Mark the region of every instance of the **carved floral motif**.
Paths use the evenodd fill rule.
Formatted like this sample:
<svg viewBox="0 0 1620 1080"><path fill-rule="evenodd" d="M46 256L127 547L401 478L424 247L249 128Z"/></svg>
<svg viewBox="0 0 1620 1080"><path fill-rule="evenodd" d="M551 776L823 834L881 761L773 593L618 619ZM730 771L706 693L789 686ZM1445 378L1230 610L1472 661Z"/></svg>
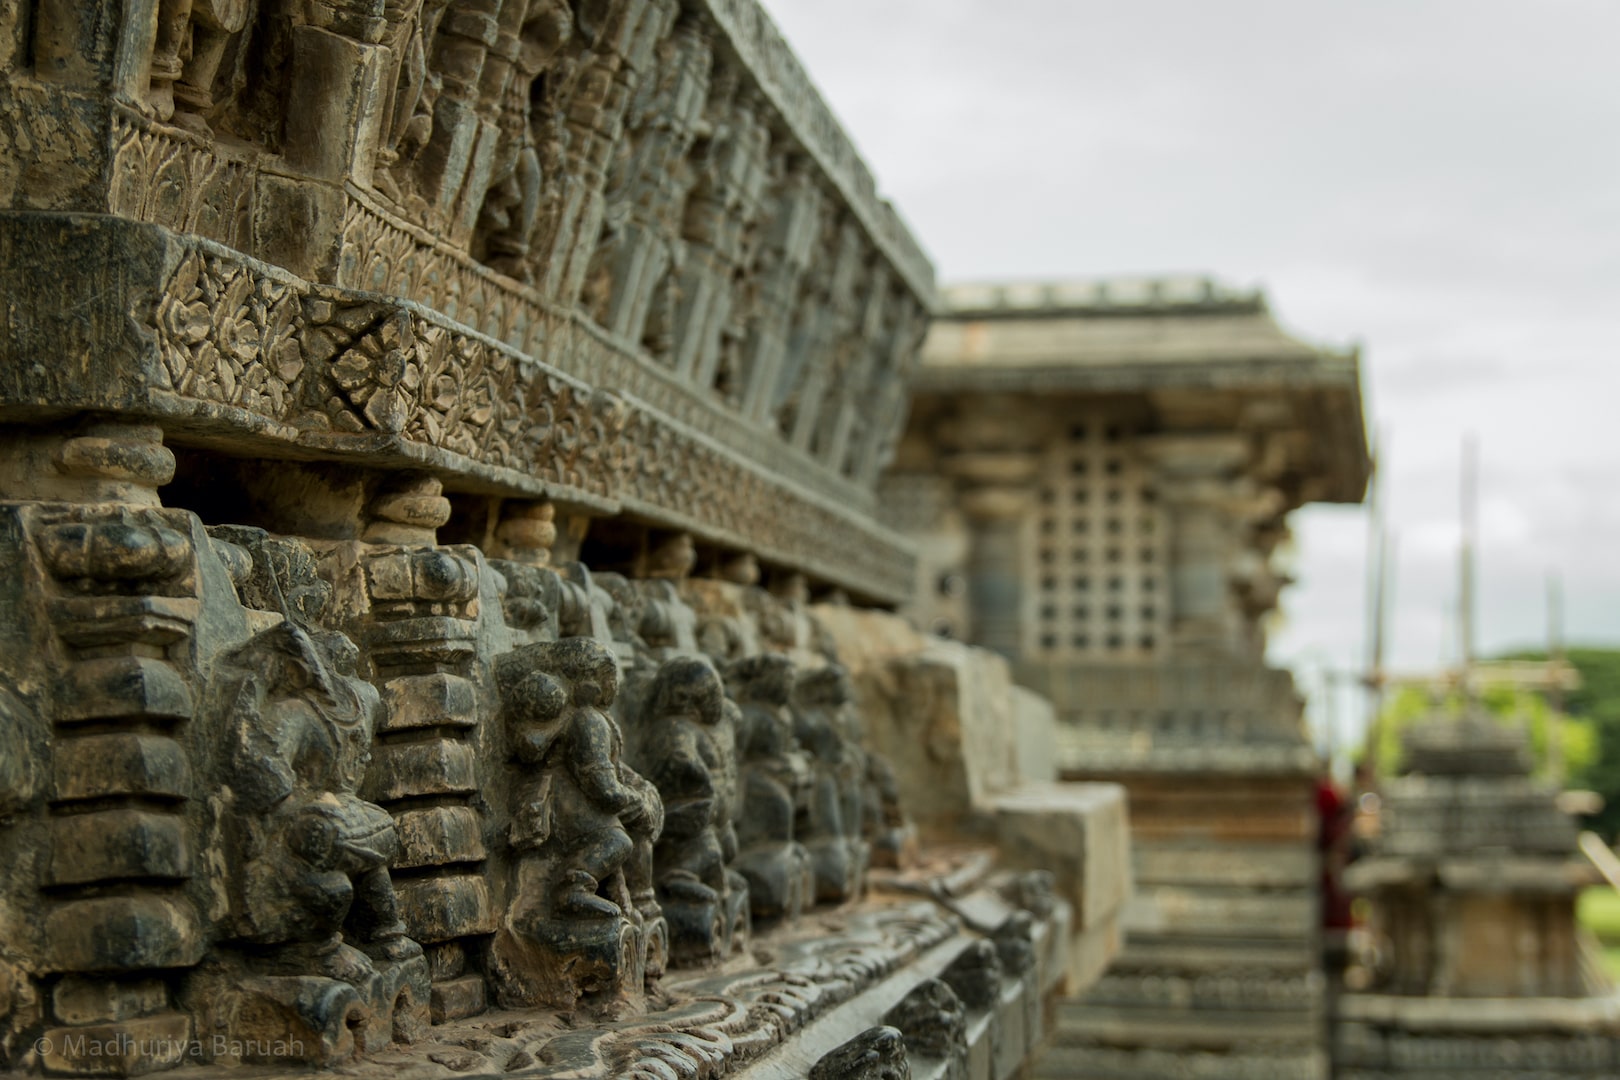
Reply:
<svg viewBox="0 0 1620 1080"><path fill-rule="evenodd" d="M164 369L170 387L184 395L236 406L277 419L285 419L295 400L294 389L305 367L298 335L303 317L298 295L290 286L230 261L195 251L186 255L170 280L155 315Z"/></svg>
<svg viewBox="0 0 1620 1080"><path fill-rule="evenodd" d="M486 339L397 304L309 286L205 248L187 252L172 275L152 317L167 387L188 398L234 406L307 431L390 435L600 498L632 502L705 532L753 542L769 555L808 562L814 569L880 595L895 593L910 576L907 554L861 534L876 531L837 509L797 496L726 448L629 399L590 389ZM836 565L822 553L840 550Z"/></svg>

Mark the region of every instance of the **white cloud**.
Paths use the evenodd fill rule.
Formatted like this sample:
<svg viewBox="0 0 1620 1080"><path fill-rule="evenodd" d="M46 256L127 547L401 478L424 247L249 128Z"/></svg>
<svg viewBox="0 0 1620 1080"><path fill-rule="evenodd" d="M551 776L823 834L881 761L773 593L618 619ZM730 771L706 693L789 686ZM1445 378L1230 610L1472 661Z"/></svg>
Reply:
<svg viewBox="0 0 1620 1080"><path fill-rule="evenodd" d="M1434 665L1449 647L1445 606L1455 601L1456 463L1464 431L1479 431L1483 444L1482 647L1534 644L1543 634L1544 575L1556 566L1566 580L1571 639L1620 642L1620 422L1620 94L1615 93L1613 57L1620 51L1620 6L1609 0L1360 0L1332 5L1315 0L1141 0L1131 3L1054 0L765 0L946 279L1198 270L1265 284L1284 323L1315 340L1364 343L1371 420L1392 430L1389 482L1392 522L1403 534L1392 656L1403 667ZM1312 508L1297 515L1300 577L1273 652L1281 659L1326 655L1349 666L1361 650L1363 520L1340 508Z"/></svg>

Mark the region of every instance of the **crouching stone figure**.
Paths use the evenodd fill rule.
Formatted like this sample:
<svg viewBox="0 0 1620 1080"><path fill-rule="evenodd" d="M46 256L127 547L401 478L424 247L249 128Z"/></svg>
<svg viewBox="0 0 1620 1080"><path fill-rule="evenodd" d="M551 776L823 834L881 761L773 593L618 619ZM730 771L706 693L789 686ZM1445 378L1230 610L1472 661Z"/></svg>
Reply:
<svg viewBox="0 0 1620 1080"><path fill-rule="evenodd" d="M223 887L230 911L221 928L227 945L191 978L187 992L200 1023L199 1037L230 1028L225 1045L302 1046L308 1060L325 1064L417 1036L428 1026L429 973L419 945L406 936L387 868L401 845L392 816L358 796L380 700L371 685L353 676L354 646L342 635L308 631L288 620L261 632L217 663L213 688L214 721L222 725L221 794L214 804L223 840ZM248 1016L255 1030L240 1030Z"/></svg>
<svg viewBox="0 0 1620 1080"><path fill-rule="evenodd" d="M752 915L756 919L794 918L815 903L815 880L810 854L796 838L795 821L808 804L812 779L806 756L795 738L789 707L796 665L786 656L768 653L740 660L727 669L726 681L742 711L737 740L740 765L741 795L737 826L739 853L735 866L748 882Z"/></svg>
<svg viewBox="0 0 1620 1080"><path fill-rule="evenodd" d="M609 711L619 688L614 653L591 637L527 645L499 658L496 671L512 767L509 839L512 871L502 923L493 945L492 968L500 1001L509 1007L540 1005L571 1009L581 998L610 999L642 991L649 945L666 935L656 906L632 894L633 854L652 845L662 826L662 807L655 789L624 762L621 734Z"/></svg>
<svg viewBox="0 0 1620 1080"><path fill-rule="evenodd" d="M737 856L738 846L733 820L738 791L735 706L727 700L720 676L706 658L683 656L664 661L650 687L634 739L634 760L656 786L665 806L665 827L654 853L658 896L670 927L672 957L684 964L713 963L746 945L750 925L747 882L726 865Z"/></svg>

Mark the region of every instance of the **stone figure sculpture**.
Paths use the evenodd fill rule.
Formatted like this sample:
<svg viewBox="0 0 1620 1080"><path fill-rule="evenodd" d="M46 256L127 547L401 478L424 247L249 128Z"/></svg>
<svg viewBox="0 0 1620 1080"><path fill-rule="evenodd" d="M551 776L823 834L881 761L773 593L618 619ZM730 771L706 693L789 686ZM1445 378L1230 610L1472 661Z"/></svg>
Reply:
<svg viewBox="0 0 1620 1080"><path fill-rule="evenodd" d="M766 654L742 659L728 668L725 679L742 712L737 741L740 765L741 804L737 827L739 852L735 867L748 882L752 915L756 918L793 918L815 901L815 881L809 852L796 840L795 823L801 807L807 804L811 778L805 754L797 743L789 710L795 664L784 655Z"/></svg>
<svg viewBox="0 0 1620 1080"><path fill-rule="evenodd" d="M663 818L657 792L624 763L622 734L609 711L619 688L615 655L593 638L571 638L526 646L502 657L495 668L516 775L512 789L509 841L515 858L510 902L495 944L495 976L502 1003L572 1006L584 995L616 996L640 991L650 939L660 936L655 907L638 901L632 886L638 844L655 841Z"/></svg>
<svg viewBox="0 0 1620 1080"><path fill-rule="evenodd" d="M680 239L682 208L696 177L687 161L708 92L712 50L702 22L689 17L676 20L674 31L656 50L652 70L641 80L627 112L625 133L609 173L601 235L591 260L588 293L595 319L606 329L642 344L656 357L667 358L673 346L673 300L677 297L676 278L684 252Z"/></svg>
<svg viewBox="0 0 1620 1080"><path fill-rule="evenodd" d="M861 1033L820 1059L809 1073L809 1080L910 1080L911 1075L904 1036L897 1028L879 1025Z"/></svg>
<svg viewBox="0 0 1620 1080"><path fill-rule="evenodd" d="M902 868L912 856L917 843L915 826L906 818L900 796L899 783L891 763L880 754L868 752L866 756L866 782L864 790L863 830L870 849L870 864L877 867Z"/></svg>
<svg viewBox="0 0 1620 1080"><path fill-rule="evenodd" d="M726 865L737 856L738 844L733 818L738 793L735 706L726 699L720 676L706 659L680 656L662 663L643 707L636 742L635 761L658 790L665 808L664 830L653 853L659 903L669 921L672 958L681 963L710 963L745 945L750 924L747 880Z"/></svg>
<svg viewBox="0 0 1620 1080"><path fill-rule="evenodd" d="M808 754L811 773L809 799L797 818L797 834L812 856L818 901L842 902L856 897L862 888L869 852L862 826L867 787L865 754L856 740L858 719L854 714L853 691L846 670L836 664L800 673L793 688L793 713L795 738Z"/></svg>
<svg viewBox="0 0 1620 1080"><path fill-rule="evenodd" d="M225 1018L248 1011L276 1035L309 1036L314 1059L324 1061L345 1057L357 1028L367 1049L427 1027L428 971L419 945L407 937L387 868L401 846L391 815L357 795L369 754L380 697L370 685L352 676L355 649L345 636L305 630L289 619L260 633L219 661L214 689L223 739L222 765L226 792L219 816L229 839L221 847L231 914L225 933L240 949L190 988L204 1012ZM310 978L318 980L312 1007Z"/></svg>
<svg viewBox="0 0 1620 1080"><path fill-rule="evenodd" d="M530 115L531 88L552 66L573 33L573 17L564 0L509 0L502 10L504 28L497 45L500 63L494 66L486 60L484 111L496 113L501 139L489 172L490 178L477 223L485 260L498 270L520 278L527 272L530 238L541 208L542 167ZM492 85L502 87L497 95L487 92ZM501 75L494 75L489 67L498 67Z"/></svg>
<svg viewBox="0 0 1620 1080"><path fill-rule="evenodd" d="M243 30L253 9L249 0L164 0L158 5L157 32L151 64L151 90L153 103L160 118L168 119L178 111L186 126L207 130L197 115L213 108L212 87L231 36Z"/></svg>

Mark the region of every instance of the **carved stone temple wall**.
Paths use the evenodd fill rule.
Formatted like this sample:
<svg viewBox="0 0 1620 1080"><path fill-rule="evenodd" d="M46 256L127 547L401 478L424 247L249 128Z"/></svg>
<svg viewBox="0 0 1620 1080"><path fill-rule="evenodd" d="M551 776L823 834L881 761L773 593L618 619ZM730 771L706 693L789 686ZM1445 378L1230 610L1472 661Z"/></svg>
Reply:
<svg viewBox="0 0 1620 1080"><path fill-rule="evenodd" d="M1056 743L1040 749L1066 778L1118 782L1128 790L1135 889L1124 910L1125 949L1097 984L1060 1005L1053 1041L1035 1071L1039 1077L1318 1080L1329 1069L1317 911L1315 778L1323 767L1311 750L1290 675L1264 664L1265 626L1288 576L1274 555L1288 535L1287 513L1306 502L1359 502L1369 473L1356 357L1304 343L1278 328L1262 295L1199 278L950 287L922 352L907 429L881 490L888 521L919 544L916 593L906 610L936 632L991 647L1007 658L1016 681L1052 703Z"/></svg>
<svg viewBox="0 0 1620 1080"><path fill-rule="evenodd" d="M875 480L894 452L933 295L932 271L772 25L752 0L21 0L0 7L0 1064L21 1075L276 1074L333 1066L352 1076L994 1078L1019 1076L1046 1035L1053 994L1093 982L1114 950L1128 872L1122 789L967 763L1028 761L1051 720L991 656L958 647L942 668L920 637L877 657L850 625L885 634L916 579L913 545L875 520ZM944 807L902 732L922 718L959 802Z"/></svg>
<svg viewBox="0 0 1620 1080"><path fill-rule="evenodd" d="M1620 992L1603 969L1595 945L1576 924L1575 901L1581 889L1600 880L1577 850L1575 821L1557 807L1554 790L1531 780L1525 733L1481 718L1431 720L1407 733L1404 774L1384 784L1380 834L1370 855L1348 868L1346 884L1368 899L1377 952L1365 988L1339 996L1335 1019L1335 1075L1350 1080L1417 1076L1447 1080L1484 1075L1546 1079L1620 1076Z"/></svg>

